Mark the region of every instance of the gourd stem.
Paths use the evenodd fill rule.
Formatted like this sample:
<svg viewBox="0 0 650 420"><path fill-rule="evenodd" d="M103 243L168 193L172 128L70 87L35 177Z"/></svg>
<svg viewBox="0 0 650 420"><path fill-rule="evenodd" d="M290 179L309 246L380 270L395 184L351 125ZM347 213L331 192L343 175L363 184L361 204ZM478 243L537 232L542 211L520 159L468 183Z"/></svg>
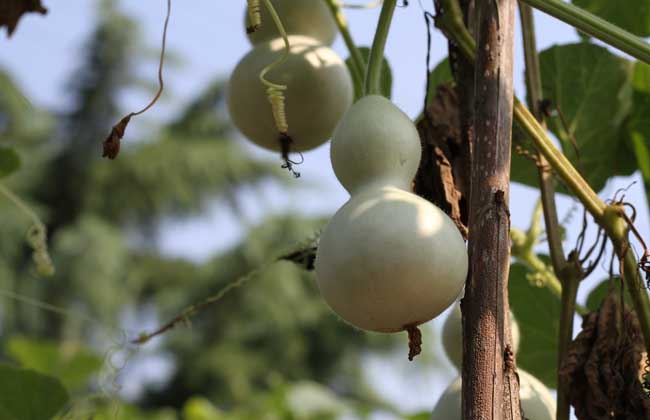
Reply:
<svg viewBox="0 0 650 420"><path fill-rule="evenodd" d="M629 246L625 233L614 228L616 220L611 217L605 217L607 206L598 196L564 155L555 145L546 132L529 110L515 97L514 102L514 119L532 140L538 150L547 160L552 169L556 172L570 191L578 198L585 208L592 216L597 224L605 229L614 246L616 252L623 260L628 288L638 317L640 322L646 348L650 350L650 301L638 269L638 264L632 252L628 252ZM443 28L444 33L453 40L460 39L468 40L472 38L473 46L470 50L462 50L467 59L474 62L476 58L476 45L465 25L448 25ZM441 0L441 3L458 1L456 0ZM446 8L446 14L455 9Z"/></svg>
<svg viewBox="0 0 650 420"><path fill-rule="evenodd" d="M350 69L355 89L355 96L360 97L363 90L364 78L366 64L363 56L353 40L345 16L336 0L325 0L326 3L330 10L341 35L350 54Z"/></svg>
<svg viewBox="0 0 650 420"><path fill-rule="evenodd" d="M558 0L520 0L527 4L560 20L608 44L617 48L646 63L650 63L650 45L641 38L597 16L570 3Z"/></svg>
<svg viewBox="0 0 650 420"><path fill-rule="evenodd" d="M381 94L381 79L382 67L384 56L384 51L388 34L397 2L397 0L386 0L383 4L369 59L365 81L365 95L377 94Z"/></svg>
<svg viewBox="0 0 650 420"><path fill-rule="evenodd" d="M559 372L569 345L573 337L573 322L576 310L576 303L578 288L583 276L581 268L576 255L572 254L572 264L568 263L565 257L556 207L553 175L543 155L538 155L538 170L541 199L552 266L561 286L560 298L561 302L560 322L558 339L557 382L558 398L556 410L556 420L569 420L570 414L570 405L568 397L568 390L565 384L559 377ZM540 107L543 96L539 58L537 51L533 11L531 7L520 0L519 5L524 50L526 83L529 102L529 106L542 126L546 129L546 125Z"/></svg>

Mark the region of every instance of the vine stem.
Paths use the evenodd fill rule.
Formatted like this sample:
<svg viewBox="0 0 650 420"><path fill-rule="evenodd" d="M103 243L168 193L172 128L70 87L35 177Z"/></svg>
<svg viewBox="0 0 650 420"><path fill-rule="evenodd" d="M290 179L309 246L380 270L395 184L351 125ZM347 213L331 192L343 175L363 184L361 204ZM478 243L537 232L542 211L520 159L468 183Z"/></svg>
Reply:
<svg viewBox="0 0 650 420"><path fill-rule="evenodd" d="M568 24L610 45L615 47L644 62L650 63L650 45L643 41L643 39L605 20L570 3L558 0L520 0L523 2Z"/></svg>
<svg viewBox="0 0 650 420"><path fill-rule="evenodd" d="M365 95L381 94L381 74L385 47L395 8L398 0L385 0L383 4L377 28L370 53L365 80Z"/></svg>
<svg viewBox="0 0 650 420"><path fill-rule="evenodd" d="M335 0L325 0L326 3L330 10L341 35L350 54L350 67L355 89L356 96L361 96L364 84L364 77L366 65L365 60L360 51L353 40L345 17L338 2Z"/></svg>
<svg viewBox="0 0 650 420"><path fill-rule="evenodd" d="M31 219L33 224L39 226L44 226L40 219L32 209L7 187L0 183L0 194L2 194L27 216Z"/></svg>
<svg viewBox="0 0 650 420"><path fill-rule="evenodd" d="M570 343L573 337L573 322L576 309L577 292L583 275L580 264L577 260L577 255L573 254L572 263L567 262L564 253L556 207L554 181L546 159L543 155L538 155L538 168L541 199L552 266L561 287L560 295L561 307L558 341L557 380L557 393L556 420L570 420L570 403L568 397L568 390L559 377L559 372ZM526 84L530 107L543 128L547 129L540 107L543 96L539 58L537 51L533 12L531 7L520 0L519 5L524 51Z"/></svg>
<svg viewBox="0 0 650 420"><path fill-rule="evenodd" d="M630 249L627 239L627 231L616 227L622 219L618 209L612 210L613 206L607 206L593 190L569 161L555 145L541 125L528 109L515 96L514 101L514 119L533 141L538 150L547 160L551 167L592 216L597 224L604 228L612 242L619 258L623 259L628 287L636 312L640 322L646 348L650 350L650 302L638 269L638 263ZM471 40L474 48L461 50L468 60L476 62L476 44L465 26L453 25L444 28L444 32L454 40L458 39ZM443 4L452 3L458 0L440 0ZM453 12L454 8L446 8L446 13Z"/></svg>

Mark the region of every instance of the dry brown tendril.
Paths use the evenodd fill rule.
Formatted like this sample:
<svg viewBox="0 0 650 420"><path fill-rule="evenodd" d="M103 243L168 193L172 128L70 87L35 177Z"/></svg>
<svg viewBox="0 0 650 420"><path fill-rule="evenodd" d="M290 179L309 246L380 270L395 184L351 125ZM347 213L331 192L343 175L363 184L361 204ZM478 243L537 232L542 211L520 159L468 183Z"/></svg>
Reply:
<svg viewBox="0 0 650 420"><path fill-rule="evenodd" d="M139 111L130 113L121 119L117 124L113 126L110 133L103 143L103 152L102 157L106 157L112 160L116 158L120 151L121 141L124 136L127 127L132 117L139 115L149 110L159 99L164 89L163 73L164 61L166 46L167 31L171 12L171 0L167 0L167 10L163 28L162 43L158 69L158 76L159 88L156 94L149 104Z"/></svg>

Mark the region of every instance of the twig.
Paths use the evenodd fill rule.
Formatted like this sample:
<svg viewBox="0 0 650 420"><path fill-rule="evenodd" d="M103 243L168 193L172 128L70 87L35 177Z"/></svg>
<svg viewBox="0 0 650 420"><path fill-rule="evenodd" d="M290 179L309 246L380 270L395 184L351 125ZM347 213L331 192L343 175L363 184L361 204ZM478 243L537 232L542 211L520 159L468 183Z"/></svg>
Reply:
<svg viewBox="0 0 650 420"><path fill-rule="evenodd" d="M167 0L167 10L163 29L162 44L158 68L158 76L159 88L153 99L143 108L136 112L132 112L124 117L112 128L110 133L103 143L103 152L102 157L106 157L112 160L116 158L119 153L121 145L121 141L125 134L126 129L132 117L137 116L149 110L159 99L164 89L163 71L166 45L166 40L168 27L171 11L171 0Z"/></svg>

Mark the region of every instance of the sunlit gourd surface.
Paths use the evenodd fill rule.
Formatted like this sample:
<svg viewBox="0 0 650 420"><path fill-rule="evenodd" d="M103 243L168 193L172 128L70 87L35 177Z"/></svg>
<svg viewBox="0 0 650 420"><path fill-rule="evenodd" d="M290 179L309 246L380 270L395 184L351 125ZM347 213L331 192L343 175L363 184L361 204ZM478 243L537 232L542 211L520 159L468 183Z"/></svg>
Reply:
<svg viewBox="0 0 650 420"><path fill-rule="evenodd" d="M324 143L330 139L338 122L352 103L353 95L353 84L348 70L342 59L330 48L311 38L303 36L289 36L290 54L287 60L268 72L266 79L276 84L286 84L286 115L289 128L288 133L292 140L291 151L304 151L312 149ZM270 150L281 150L279 135L267 94L267 89L260 81L260 72L267 66L279 58L285 52L285 44L282 37L257 45L239 62L231 76L228 88L228 107L233 122L243 135L255 144Z"/></svg>
<svg viewBox="0 0 650 420"><path fill-rule="evenodd" d="M461 292L467 272L467 255L464 241L451 219L436 206L410 192L410 185L419 165L421 155L420 140L413 122L397 107L383 96L371 95L361 99L350 108L337 127L331 144L331 160L337 178L351 194L349 201L335 214L322 234L316 261L316 271L319 288L327 304L344 320L361 329L382 332L394 332L418 325L435 317L451 305Z"/></svg>

